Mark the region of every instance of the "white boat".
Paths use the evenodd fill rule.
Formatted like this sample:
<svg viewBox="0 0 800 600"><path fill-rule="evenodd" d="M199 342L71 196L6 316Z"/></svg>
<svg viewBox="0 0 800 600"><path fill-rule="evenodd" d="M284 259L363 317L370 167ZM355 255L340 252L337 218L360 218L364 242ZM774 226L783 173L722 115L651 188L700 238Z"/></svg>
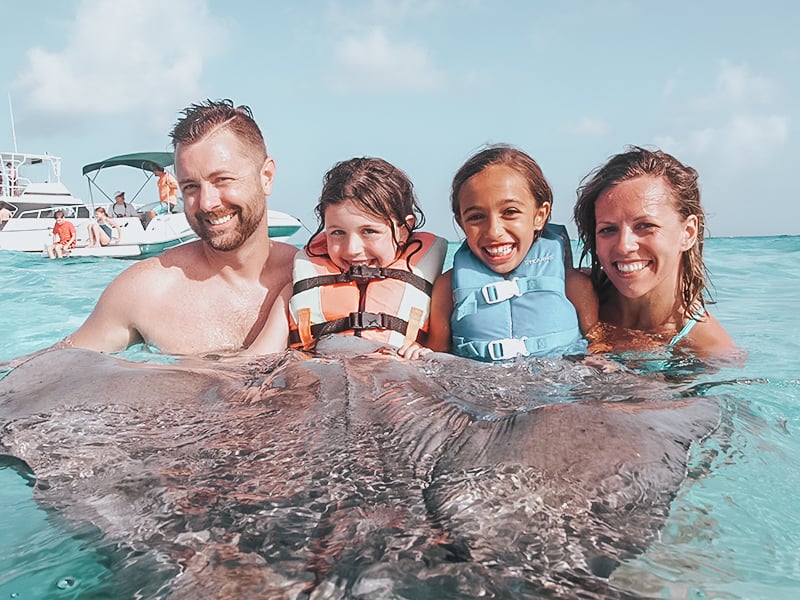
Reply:
<svg viewBox="0 0 800 600"><path fill-rule="evenodd" d="M70 256L98 256L124 258L140 258L157 254L170 247L196 239L196 235L190 227L183 212L178 211L149 218L148 213L159 201L139 205L135 200L153 177L152 168L157 165L164 169L173 164L173 154L168 152L150 152L121 155L83 166L83 172L89 183L89 200L85 202L74 196L61 181L61 158L48 154L38 155L15 152L0 152L2 183L0 190L0 203L14 214L0 230L0 250L7 250L40 253L51 243L55 211L63 210L67 219L76 227L77 246L70 251ZM140 216L118 218L112 217L122 230L119 242L101 246L89 247L89 225L96 222L93 217L95 207L108 208L114 201L97 183L98 174L113 166L126 166L138 169L144 174L144 181L130 199ZM287 239L302 227L300 221L285 213L270 210L268 216L270 237L281 240ZM155 192L155 181L150 190Z"/></svg>

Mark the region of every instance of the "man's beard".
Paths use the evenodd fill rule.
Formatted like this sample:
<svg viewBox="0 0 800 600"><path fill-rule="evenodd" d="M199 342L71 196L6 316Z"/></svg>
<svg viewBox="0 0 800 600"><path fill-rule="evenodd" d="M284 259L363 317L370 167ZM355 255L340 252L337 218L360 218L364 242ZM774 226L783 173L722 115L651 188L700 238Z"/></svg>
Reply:
<svg viewBox="0 0 800 600"><path fill-rule="evenodd" d="M266 209L265 204L256 205L261 207L254 210L250 207L240 207L233 214L232 219L238 219L238 226L233 231L219 232L214 231L212 226L206 221L209 217L214 218L214 213L203 213L192 215L187 214L188 223L201 240L205 241L209 246L218 251L229 251L237 249L254 234L263 218Z"/></svg>

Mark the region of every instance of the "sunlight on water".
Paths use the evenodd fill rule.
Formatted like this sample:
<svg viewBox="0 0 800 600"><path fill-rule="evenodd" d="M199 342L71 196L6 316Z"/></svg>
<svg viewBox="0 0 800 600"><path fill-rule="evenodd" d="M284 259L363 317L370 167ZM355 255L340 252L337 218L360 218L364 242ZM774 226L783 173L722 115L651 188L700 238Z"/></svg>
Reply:
<svg viewBox="0 0 800 600"><path fill-rule="evenodd" d="M599 375L588 367L556 361L541 361L503 366L503 376L483 377L474 369L453 372L450 365L433 360L423 368L459 401L457 407L489 422L542 405L597 399L622 403L645 397L665 399L699 394L719 399L724 409L720 430L692 453L686 483L681 487L661 530L642 553L624 560L609 576L612 586L638 596L666 598L794 599L800 592L800 517L795 500L800 487L796 458L800 453L800 384L797 300L800 296L800 237L709 239L706 252L717 304L710 308L750 356L743 368L703 369L690 361L672 365L672 378L665 381L645 376L632 379L627 372ZM293 436L274 439L261 435L257 451L267 458L250 487L231 499L236 522L186 528L186 535L214 536L228 528L243 532L239 546L281 566L287 593L313 578L302 554L310 523L333 545L316 549L316 560L336 567L320 592L338 598L346 585L353 597L417 591L447 597L501 593L476 563L463 563L463 547L429 546L426 513L408 499L418 480L405 473L390 481L377 475L396 441L393 433L370 430L348 437L361 460L336 463L333 456L309 454L309 447L337 446L335 438L308 443L315 431L298 429ZM132 597L138 592L152 598L172 572L159 558L109 546L97 530L76 530L57 513L47 514L32 501L32 488L19 464L0 464L0 598ZM0 296L0 362L51 344L80 326L107 283L131 262L94 259L57 261L0 252L4 286ZM551 527L556 516L536 504L549 482L518 471L519 466L500 465L450 473L438 482L439 501L454 527L473 539L473 559L480 562L482 527L496 536L503 520L485 514L529 514L539 528ZM98 443L155 449L164 434L210 441L238 426L226 416L224 423L211 423L207 416L160 407L150 415L141 411L127 415L104 412L110 429L96 432ZM553 561L568 560L554 547L540 547L543 539L509 530L506 548L486 548L487 555L531 554L531 566L549 555ZM194 517L169 513L167 497L155 492L149 499L152 521L148 535L157 536L163 524ZM236 449L208 447L208 474L224 484ZM158 424L150 437L144 429L127 439L112 427L117 419L134 419ZM496 490L498 480L508 482L503 505L481 506L484 489ZM309 481L340 492L352 505L314 496ZM123 355L140 362L170 362L140 346ZM514 572L521 593L539 576L533 572ZM99 506L114 515L116 500L107 497ZM67 443L74 432L67 428L52 434ZM260 502L279 481L273 492L284 501ZM358 556L346 550L354 540L360 540ZM374 504L368 515L359 507L367 499ZM86 420L75 412L76 431ZM211 502L214 496L197 496L193 501ZM125 581L114 576L125 565ZM145 585L151 571L162 573Z"/></svg>
<svg viewBox="0 0 800 600"><path fill-rule="evenodd" d="M26 467L15 461L0 458L0 504L3 510L3 517L0 521L0 538L4 552L0 553L0 598L77 598L88 589L102 589L104 580L110 579L110 572L102 566L101 557L96 551L91 549L91 540L69 535L48 517L47 513L31 502L31 488L25 485L33 480ZM11 547L6 545L6 540L17 540L23 542Z"/></svg>

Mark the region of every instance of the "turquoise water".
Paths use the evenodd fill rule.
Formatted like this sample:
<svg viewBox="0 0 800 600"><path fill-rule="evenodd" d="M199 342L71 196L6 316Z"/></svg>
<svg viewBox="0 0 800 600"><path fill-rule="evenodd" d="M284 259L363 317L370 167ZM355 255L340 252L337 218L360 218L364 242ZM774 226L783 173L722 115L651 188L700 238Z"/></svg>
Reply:
<svg viewBox="0 0 800 600"><path fill-rule="evenodd" d="M641 556L621 566L612 576L612 582L641 596L667 598L796 598L800 592L800 506L796 500L800 487L800 476L795 457L800 455L800 381L799 356L800 237L711 239L706 247L716 303L711 309L742 347L750 352L745 366L698 373L693 380L674 383L684 389L689 385L725 400L730 418L729 446L704 448L711 470L695 477L676 499L660 539ZM98 546L96 531L67 536L54 517L33 503L29 472L13 461L0 464L0 598L109 598L113 577ZM72 259L51 262L40 257L0 252L0 332L0 363L51 344L80 326L107 283L131 262L106 259ZM137 361L154 358L135 348L124 355Z"/></svg>

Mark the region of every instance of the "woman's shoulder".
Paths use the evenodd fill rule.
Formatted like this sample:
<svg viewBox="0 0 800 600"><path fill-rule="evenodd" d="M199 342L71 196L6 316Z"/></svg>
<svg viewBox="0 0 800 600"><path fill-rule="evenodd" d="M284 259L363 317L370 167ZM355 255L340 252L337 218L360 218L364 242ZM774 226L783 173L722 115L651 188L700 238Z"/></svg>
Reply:
<svg viewBox="0 0 800 600"><path fill-rule="evenodd" d="M705 313L700 319L687 336L687 342L694 350L710 355L725 354L738 349L733 339L718 320L707 309Z"/></svg>

